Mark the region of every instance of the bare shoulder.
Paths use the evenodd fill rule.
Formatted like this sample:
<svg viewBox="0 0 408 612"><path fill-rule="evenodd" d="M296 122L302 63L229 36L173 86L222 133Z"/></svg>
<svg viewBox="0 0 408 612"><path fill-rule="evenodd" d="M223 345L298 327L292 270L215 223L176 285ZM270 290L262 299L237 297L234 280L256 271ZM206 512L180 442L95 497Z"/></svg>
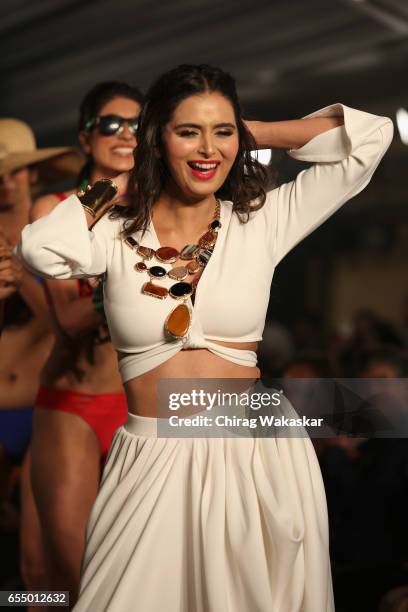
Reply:
<svg viewBox="0 0 408 612"><path fill-rule="evenodd" d="M61 200L61 198L56 194L49 194L40 197L35 200L31 208L30 213L30 218L31 222L32 222L50 213ZM71 190L64 193L64 196L69 197L73 193L75 193L75 190Z"/></svg>

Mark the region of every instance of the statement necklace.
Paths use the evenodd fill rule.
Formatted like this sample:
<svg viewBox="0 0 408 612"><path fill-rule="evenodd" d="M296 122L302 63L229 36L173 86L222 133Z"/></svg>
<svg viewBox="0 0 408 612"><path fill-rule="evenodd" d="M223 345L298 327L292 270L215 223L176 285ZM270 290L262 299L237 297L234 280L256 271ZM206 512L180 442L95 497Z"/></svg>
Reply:
<svg viewBox="0 0 408 612"><path fill-rule="evenodd" d="M196 244L187 244L179 251L172 247L164 246L155 250L141 245L132 237L128 237L124 242L142 259L135 264L134 269L140 273L147 273L151 280L144 283L141 290L143 294L160 299L164 299L169 295L174 299L184 302L173 309L168 316L164 324L165 329L172 339L180 339L186 337L191 325L191 312L185 301L194 294L200 277L213 252L217 238L218 232L221 227L220 216L220 203L217 199L215 212L206 232L201 236ZM174 267L168 271L162 265L147 265L154 258L161 263L173 264L179 259L187 263ZM178 281L168 289L152 282L167 277ZM191 281L185 280L189 276L198 273Z"/></svg>

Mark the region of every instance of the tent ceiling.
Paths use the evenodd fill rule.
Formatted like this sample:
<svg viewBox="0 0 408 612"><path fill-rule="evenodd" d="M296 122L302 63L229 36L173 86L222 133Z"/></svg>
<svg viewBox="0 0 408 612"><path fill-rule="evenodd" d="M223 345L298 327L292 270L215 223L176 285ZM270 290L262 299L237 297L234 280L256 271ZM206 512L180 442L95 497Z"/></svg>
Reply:
<svg viewBox="0 0 408 612"><path fill-rule="evenodd" d="M0 114L23 118L33 125L43 143L72 138L78 104L85 91L95 82L112 78L127 80L146 89L156 75L180 63L211 63L225 68L236 77L242 101L248 115L262 117L291 117L337 100L366 107L376 112L393 113L399 105L408 105L408 3L404 0L310 0L224 0L220 2L199 2L195 0L171 0L156 2L149 0L36 0L2 0L2 17L0 21L0 68L2 87Z"/></svg>

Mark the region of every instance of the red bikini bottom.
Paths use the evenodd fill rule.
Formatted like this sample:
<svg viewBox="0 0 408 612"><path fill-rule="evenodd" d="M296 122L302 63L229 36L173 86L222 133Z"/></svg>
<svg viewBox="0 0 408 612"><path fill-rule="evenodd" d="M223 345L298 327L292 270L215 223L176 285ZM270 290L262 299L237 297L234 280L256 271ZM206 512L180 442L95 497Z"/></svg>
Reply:
<svg viewBox="0 0 408 612"><path fill-rule="evenodd" d="M128 417L128 410L126 397L124 393L97 394L88 394L79 392L49 388L41 386L34 405L40 408L62 411L77 415L83 419L92 429L95 433L99 441L101 451L102 459L106 457L114 434L117 429L127 421Z"/></svg>

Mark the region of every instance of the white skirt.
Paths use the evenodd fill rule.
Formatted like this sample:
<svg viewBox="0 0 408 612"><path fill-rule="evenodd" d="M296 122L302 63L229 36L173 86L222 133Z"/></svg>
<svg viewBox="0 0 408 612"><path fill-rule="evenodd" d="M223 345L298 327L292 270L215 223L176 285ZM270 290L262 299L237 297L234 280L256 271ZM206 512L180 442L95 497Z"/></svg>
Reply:
<svg viewBox="0 0 408 612"><path fill-rule="evenodd" d="M100 490L89 520L79 599L74 612L331 612L334 608L330 566L326 499L318 462L310 438L157 438L156 419L130 415L128 422L116 432L104 471Z"/></svg>

